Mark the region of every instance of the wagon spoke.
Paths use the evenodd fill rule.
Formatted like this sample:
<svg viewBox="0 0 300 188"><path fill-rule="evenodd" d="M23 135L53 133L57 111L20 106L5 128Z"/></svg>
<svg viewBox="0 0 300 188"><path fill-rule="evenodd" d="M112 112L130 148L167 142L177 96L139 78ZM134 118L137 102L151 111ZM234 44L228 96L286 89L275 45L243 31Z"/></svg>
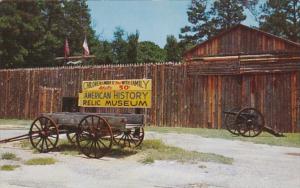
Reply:
<svg viewBox="0 0 300 188"><path fill-rule="evenodd" d="M42 138L41 149L42 153L43 152L44 144L44 138Z"/></svg>
<svg viewBox="0 0 300 188"><path fill-rule="evenodd" d="M41 131L41 130L35 123L34 126L39 130L37 131Z"/></svg>
<svg viewBox="0 0 300 188"><path fill-rule="evenodd" d="M48 139L44 138L45 140L45 144L48 152L49 148L48 145L47 140Z"/></svg>
<svg viewBox="0 0 300 188"><path fill-rule="evenodd" d="M99 142L96 142L96 144L99 150L103 150L102 149L100 145Z"/></svg>
<svg viewBox="0 0 300 188"><path fill-rule="evenodd" d="M94 119L92 115L91 119L92 117L92 127L94 127Z"/></svg>
<svg viewBox="0 0 300 188"><path fill-rule="evenodd" d="M98 152L96 153L99 154L99 151L100 153L102 149L98 142L96 142L96 148L98 148L98 150L94 150ZM98 155L96 156L98 157Z"/></svg>
<svg viewBox="0 0 300 188"><path fill-rule="evenodd" d="M49 138L47 136L47 139L53 147L54 149L55 146Z"/></svg>
<svg viewBox="0 0 300 188"><path fill-rule="evenodd" d="M71 137L72 141L76 136L76 134L75 134Z"/></svg>
<svg viewBox="0 0 300 188"><path fill-rule="evenodd" d="M85 120L85 124L83 125L89 125L89 124L86 118Z"/></svg>
<svg viewBox="0 0 300 188"><path fill-rule="evenodd" d="M125 135L123 134L122 136L117 143L118 145L122 139L122 137L123 139Z"/></svg>
<svg viewBox="0 0 300 188"><path fill-rule="evenodd" d="M89 156L91 154L94 143L92 140L92 143L89 148Z"/></svg>
<svg viewBox="0 0 300 188"><path fill-rule="evenodd" d="M127 140L130 148L131 144L130 146L130 141L129 136L127 136L128 139Z"/></svg>
<svg viewBox="0 0 300 188"><path fill-rule="evenodd" d="M94 146L95 144L94 149L94 153L96 159L97 157L98 152L97 147L97 142L95 142Z"/></svg>
<svg viewBox="0 0 300 188"><path fill-rule="evenodd" d="M40 138L36 144L36 146L38 146L42 139L43 138L39 137Z"/></svg>
<svg viewBox="0 0 300 188"><path fill-rule="evenodd" d="M84 148L88 146L91 142L91 140L87 140L87 143L82 147Z"/></svg>
<svg viewBox="0 0 300 188"><path fill-rule="evenodd" d="M134 143L136 145L137 145L136 141L134 139L130 134L129 136Z"/></svg>
<svg viewBox="0 0 300 188"><path fill-rule="evenodd" d="M99 142L106 148L108 148L100 139L96 142L98 143Z"/></svg>

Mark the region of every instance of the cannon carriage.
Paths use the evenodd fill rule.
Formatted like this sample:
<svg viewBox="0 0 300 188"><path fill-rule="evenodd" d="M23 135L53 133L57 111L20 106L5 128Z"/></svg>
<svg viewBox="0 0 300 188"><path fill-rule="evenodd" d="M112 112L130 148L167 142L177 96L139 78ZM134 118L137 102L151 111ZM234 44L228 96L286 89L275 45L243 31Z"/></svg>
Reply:
<svg viewBox="0 0 300 188"><path fill-rule="evenodd" d="M225 116L224 123L227 130L234 135L238 136L240 135L244 137L255 137L259 135L264 131L265 131L275 136L280 137L284 136L283 134L265 125L265 122L263 114L258 110L256 108L252 108L246 107L248 108L234 108L228 111L224 111Z"/></svg>

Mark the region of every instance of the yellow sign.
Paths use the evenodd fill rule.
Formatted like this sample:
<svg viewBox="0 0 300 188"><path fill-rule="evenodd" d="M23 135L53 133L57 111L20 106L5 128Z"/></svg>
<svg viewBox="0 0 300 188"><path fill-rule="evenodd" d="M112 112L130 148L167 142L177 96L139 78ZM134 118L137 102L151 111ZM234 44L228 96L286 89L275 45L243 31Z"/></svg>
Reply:
<svg viewBox="0 0 300 188"><path fill-rule="evenodd" d="M114 107L137 108L151 108L151 93L152 83L150 79L136 79L134 80L110 80L88 81L83 81L82 86L82 93L79 93L79 106L88 107Z"/></svg>

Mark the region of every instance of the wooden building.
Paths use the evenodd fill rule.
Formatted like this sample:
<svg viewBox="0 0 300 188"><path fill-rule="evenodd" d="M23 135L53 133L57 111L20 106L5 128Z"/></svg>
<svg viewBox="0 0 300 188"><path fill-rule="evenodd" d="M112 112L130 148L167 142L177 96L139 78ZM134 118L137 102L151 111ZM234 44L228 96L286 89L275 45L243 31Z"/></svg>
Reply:
<svg viewBox="0 0 300 188"><path fill-rule="evenodd" d="M241 25L238 25L196 46L185 53L185 63L174 63L127 65L77 66L48 68L14 69L0 70L0 118L23 118L32 119L42 112L66 111L72 107L65 104L75 102L81 89L81 82L85 80L139 79L144 78L152 79L152 108L143 111L147 116L148 123L156 126L222 128L224 117L223 111L238 107L244 107L249 106L258 108L265 116L266 125L284 132L300 132L300 44L295 43L267 33ZM133 109L99 108L87 108L81 110L97 112L133 112Z"/></svg>
<svg viewBox="0 0 300 188"><path fill-rule="evenodd" d="M221 100L234 100L237 102L230 102L233 106L242 107L257 107L266 117L268 125L284 131L295 131L300 129L300 82L300 44L282 38L260 30L252 28L240 24L222 32L217 35L185 52L184 58L188 65L187 71L189 75L199 76L210 75L212 84L218 82L218 85L228 84L228 78L233 84L228 89L230 93L222 92ZM233 94L233 98L227 96ZM208 86L209 89L214 86ZM217 75L221 76L221 79Z"/></svg>

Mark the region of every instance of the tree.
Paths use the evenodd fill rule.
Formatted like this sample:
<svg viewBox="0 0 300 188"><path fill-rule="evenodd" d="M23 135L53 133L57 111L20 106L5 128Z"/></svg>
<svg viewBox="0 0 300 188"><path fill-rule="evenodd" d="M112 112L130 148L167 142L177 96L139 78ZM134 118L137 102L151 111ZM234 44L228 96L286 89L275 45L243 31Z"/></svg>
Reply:
<svg viewBox="0 0 300 188"><path fill-rule="evenodd" d="M181 28L181 33L178 37L188 43L194 43L192 44L198 43L213 36L219 32L223 29L226 29L243 21L247 17L243 13L244 8L243 0L216 0L211 7L209 11L208 6L208 1L204 0L192 0L191 4L187 11L188 19L190 25Z"/></svg>
<svg viewBox="0 0 300 188"><path fill-rule="evenodd" d="M212 13L215 17L211 20L216 23L217 30L226 29L227 29L237 24L246 19L246 17L243 13L244 9L242 4L240 0L218 0L220 1L215 1L213 6L211 10Z"/></svg>
<svg viewBox="0 0 300 188"><path fill-rule="evenodd" d="M113 63L120 64L125 64L128 62L127 57L127 43L125 39L123 38L125 34L124 30L122 28L118 27L117 27L115 32L114 33L114 39L112 43L113 51Z"/></svg>
<svg viewBox="0 0 300 188"><path fill-rule="evenodd" d="M295 42L300 42L300 1L298 0L268 0L262 7L261 5L262 14L260 17L260 21L259 23L260 29L270 33L284 37Z"/></svg>
<svg viewBox="0 0 300 188"><path fill-rule="evenodd" d="M207 24L209 17L208 13L206 11L206 1L204 0L192 0L187 12L188 17L188 21L192 24L181 28L181 33L179 36L179 38L185 41L189 42L196 43L202 40L206 35L205 29L204 28Z"/></svg>
<svg viewBox="0 0 300 188"><path fill-rule="evenodd" d="M166 53L166 61L179 62L181 59L181 50L176 38L172 35L168 35L166 40L166 44L164 48L164 49Z"/></svg>
<svg viewBox="0 0 300 188"><path fill-rule="evenodd" d="M93 46L91 49L94 53L96 56L96 61L95 59L96 64L112 64L113 62L113 51L112 44L110 42L106 41L99 41L97 45Z"/></svg>
<svg viewBox="0 0 300 188"><path fill-rule="evenodd" d="M50 61L52 56L47 47L48 42L51 42L51 36L48 34L43 26L42 19L41 8L39 2L32 2L22 1L18 2L6 1L2 1L0 7L1 17L0 26L1 36L0 41L1 45L0 52L0 58L3 62L1 64L1 68L28 67L35 65L45 66ZM45 59L44 55L47 55Z"/></svg>
<svg viewBox="0 0 300 188"><path fill-rule="evenodd" d="M138 63L147 63L164 62L166 58L166 56L165 51L159 47L159 46L152 42L148 41L143 41L138 44Z"/></svg>
<svg viewBox="0 0 300 188"><path fill-rule="evenodd" d="M136 64L137 62L137 53L138 45L139 33L137 30L135 34L131 34L127 37L128 43L127 55L128 63L131 63Z"/></svg>
<svg viewBox="0 0 300 188"><path fill-rule="evenodd" d="M98 54L97 46L99 46L99 41L94 31L90 25L91 24L91 20L86 0L80 0L68 1L64 0L42 1L6 1L0 1L0 57L1 61L0 68L28 67L45 66L51 66L58 65L54 59L59 56L63 56L64 41L66 37L69 39L69 47L70 45L72 55L82 55L82 45L84 37L87 37L92 54L97 52Z"/></svg>

